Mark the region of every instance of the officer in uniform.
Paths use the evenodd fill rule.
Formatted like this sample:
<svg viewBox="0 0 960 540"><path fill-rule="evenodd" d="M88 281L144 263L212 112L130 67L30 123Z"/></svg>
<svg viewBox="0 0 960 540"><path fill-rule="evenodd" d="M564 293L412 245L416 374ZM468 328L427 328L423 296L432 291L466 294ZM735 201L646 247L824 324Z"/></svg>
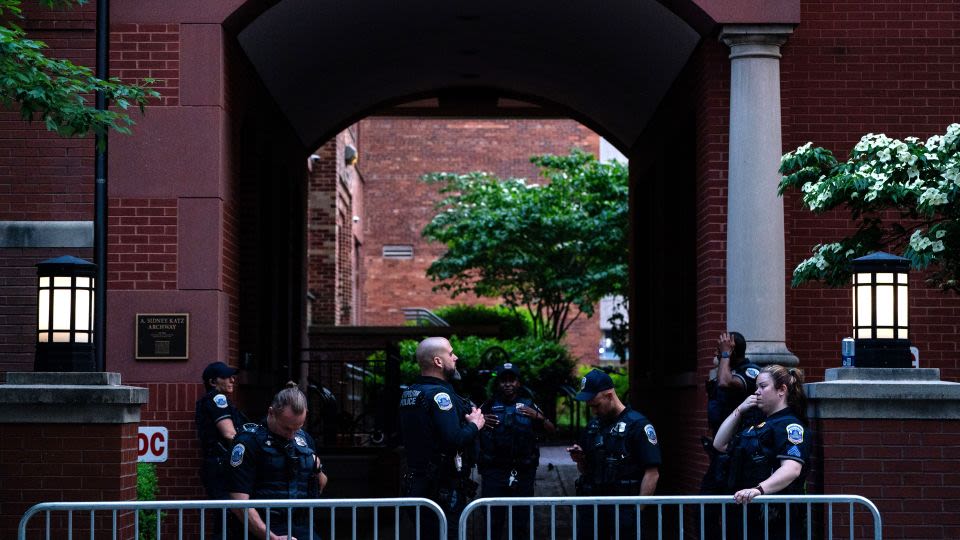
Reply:
<svg viewBox="0 0 960 540"><path fill-rule="evenodd" d="M223 468L226 464L230 449L238 432L247 421L245 416L230 402L229 397L234 392L236 370L222 362L213 362L204 369L202 377L207 393L196 402L195 418L198 437L200 441L203 459L201 465L200 476L208 498L216 500L228 499L225 483L225 473Z"/></svg>
<svg viewBox="0 0 960 540"><path fill-rule="evenodd" d="M320 459L316 454L313 438L302 429L307 413L307 401L303 393L291 382L275 396L268 410L266 421L251 432L245 431L238 435L230 455L228 483L231 498L237 500L266 499L311 499L319 497L327 482ZM292 512L292 522L288 522L287 510L283 508L270 509L270 532L266 528L264 509L234 509L235 514L242 520L245 511L249 529L253 536L265 540L285 540L297 538L304 540L310 537L308 509L297 509ZM320 539L315 530L312 538Z"/></svg>
<svg viewBox="0 0 960 540"><path fill-rule="evenodd" d="M616 394L612 380L605 372L594 369L581 380L581 390L576 396L576 400L585 401L595 415L580 438L580 442L567 449L582 475L577 482L577 496L648 496L654 494L658 482L661 459L657 436L654 427L643 415L624 405ZM626 505L620 508L619 515L615 515L613 506L600 506L596 522L598 538L613 538L617 531L615 523L619 522L619 538L631 538L635 536L636 515L634 506ZM593 538L594 520L592 508L578 507L578 538Z"/></svg>
<svg viewBox="0 0 960 540"><path fill-rule="evenodd" d="M713 446L713 439L722 422L744 399L756 391L756 379L761 369L745 357L746 341L742 334L735 332L721 333L718 339L716 353L716 377L707 381L706 386L707 398L707 413L710 436L702 438L703 446L710 459L708 468L702 480L700 494L709 495L732 494L733 490L728 481L729 466L727 456L716 451ZM721 537L721 513L718 505L708 505L704 510L705 532L708 539L716 539ZM760 421L762 415L757 409L751 409L741 421L742 426L751 425Z"/></svg>
<svg viewBox="0 0 960 540"><path fill-rule="evenodd" d="M716 449L730 455L730 482L734 489L733 500L746 506L749 537L778 539L787 537L786 509L784 504L748 505L756 496L772 494L802 494L809 465L810 443L806 428L806 397L803 390L803 375L799 370L771 364L763 368L757 379L757 390L734 409L721 425L714 442ZM805 504L791 504L789 538L805 538ZM742 512L729 512L727 517L729 526L728 537L739 538L744 536L740 528L743 521ZM764 416L761 421L737 433L741 417L752 410L759 410ZM763 531L768 523L767 537Z"/></svg>
<svg viewBox="0 0 960 540"><path fill-rule="evenodd" d="M555 427L531 399L519 397L520 384L519 371L513 363L506 363L496 368L493 397L481 406L485 421L485 427L480 433L480 456L478 466L482 479L481 497L532 497L534 493L534 482L540 454L537 442L538 433L555 431ZM526 507L514 507L513 518L514 531L513 538L517 539L529 536L529 513ZM491 515L492 538L500 538L506 521L505 508L493 507Z"/></svg>
<svg viewBox="0 0 960 540"><path fill-rule="evenodd" d="M477 437L485 422L481 410L454 392L451 381L460 379L456 367L457 358L448 340L440 337L431 337L420 342L415 353L421 372L420 377L401 394L399 414L401 434L406 453L407 472L403 480L403 495L409 497L424 497L432 500L442 507L448 520L448 538L456 538L459 515L476 492L476 483L469 478L476 457ZM439 532L436 522L429 519L432 515L428 513L422 517L421 538L432 538Z"/></svg>

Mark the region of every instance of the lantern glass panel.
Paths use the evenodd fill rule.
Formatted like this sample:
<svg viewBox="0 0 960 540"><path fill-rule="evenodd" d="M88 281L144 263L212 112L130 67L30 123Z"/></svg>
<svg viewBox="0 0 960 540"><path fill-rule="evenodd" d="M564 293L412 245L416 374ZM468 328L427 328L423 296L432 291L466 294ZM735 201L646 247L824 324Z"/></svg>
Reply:
<svg viewBox="0 0 960 540"><path fill-rule="evenodd" d="M909 325L908 316L908 286L898 286L898 326L904 328Z"/></svg>
<svg viewBox="0 0 960 540"><path fill-rule="evenodd" d="M91 286L90 281L91 283L91 278L87 277L76 277L76 288L90 288Z"/></svg>
<svg viewBox="0 0 960 540"><path fill-rule="evenodd" d="M76 292L75 319L75 329L79 331L86 331L90 329L90 290L78 289Z"/></svg>
<svg viewBox="0 0 960 540"><path fill-rule="evenodd" d="M53 299L53 329L58 330L70 329L71 297L72 291L68 289L55 289Z"/></svg>
<svg viewBox="0 0 960 540"><path fill-rule="evenodd" d="M894 277L893 273L878 273L876 276L876 282L885 284L894 283Z"/></svg>
<svg viewBox="0 0 960 540"><path fill-rule="evenodd" d="M853 322L852 326L855 328L858 326L856 318L857 314L857 286L852 287L852 292L851 296L852 302L851 312L853 317Z"/></svg>
<svg viewBox="0 0 960 540"><path fill-rule="evenodd" d="M879 339L894 339L894 330L891 328L878 328L877 330L876 337Z"/></svg>
<svg viewBox="0 0 960 540"><path fill-rule="evenodd" d="M45 331L44 332L40 332L38 335L38 342L45 343L49 341L49 333Z"/></svg>
<svg viewBox="0 0 960 540"><path fill-rule="evenodd" d="M861 328L857 330L857 334L856 339L872 339L872 328Z"/></svg>
<svg viewBox="0 0 960 540"><path fill-rule="evenodd" d="M857 284L867 284L872 283L872 274L868 273L856 273L857 279Z"/></svg>
<svg viewBox="0 0 960 540"><path fill-rule="evenodd" d="M890 286L876 286L876 305L877 313L876 320L878 326L892 327L894 323L894 287Z"/></svg>
<svg viewBox="0 0 960 540"><path fill-rule="evenodd" d="M50 286L50 278L45 276L39 278L39 287L42 288L49 288Z"/></svg>
<svg viewBox="0 0 960 540"><path fill-rule="evenodd" d="M75 334L75 337L74 342L79 343L87 343L90 341L89 338L89 334L84 332L79 332Z"/></svg>
<svg viewBox="0 0 960 540"><path fill-rule="evenodd" d="M897 338L900 339L907 339L909 338L907 329L906 329L901 328L897 330Z"/></svg>
<svg viewBox="0 0 960 540"><path fill-rule="evenodd" d="M58 276L54 276L54 287L71 287L72 283L72 278L68 276L64 277Z"/></svg>
<svg viewBox="0 0 960 540"><path fill-rule="evenodd" d="M859 286L857 293L857 322L856 326L861 327L870 327L872 324L872 301L869 286Z"/></svg>
<svg viewBox="0 0 960 540"><path fill-rule="evenodd" d="M49 329L49 303L50 293L49 289L39 289L38 309L38 331L45 331Z"/></svg>
<svg viewBox="0 0 960 540"><path fill-rule="evenodd" d="M898 273L897 276L897 282L900 284L908 284L908 275L905 273Z"/></svg>
<svg viewBox="0 0 960 540"><path fill-rule="evenodd" d="M70 332L53 332L53 342L70 342Z"/></svg>

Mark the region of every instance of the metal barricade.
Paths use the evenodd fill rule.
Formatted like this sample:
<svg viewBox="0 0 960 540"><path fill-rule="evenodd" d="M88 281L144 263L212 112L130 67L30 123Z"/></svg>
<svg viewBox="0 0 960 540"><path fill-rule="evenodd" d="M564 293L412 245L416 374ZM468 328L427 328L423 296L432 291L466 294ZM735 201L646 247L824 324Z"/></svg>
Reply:
<svg viewBox="0 0 960 540"><path fill-rule="evenodd" d="M566 497L488 498L475 500L466 507L459 518L458 540L491 540L499 537L514 540L535 538L539 540L613 538L619 539L648 538L719 538L723 540L791 538L791 512L791 508L806 516L800 520L805 532L791 540L835 539L882 538L882 520L877 508L869 499L854 495L768 495L756 497L749 505L752 520L759 516L762 521L762 535L756 533L757 524L748 525L748 512L739 511L742 505L734 503L731 496ZM781 528L771 529L770 508L782 508L786 511L775 520ZM717 523L711 524L705 517L705 509L717 509ZM743 521L739 524L728 518L732 514L740 514ZM523 530L518 531L515 525L519 522ZM739 533L728 533L731 528Z"/></svg>
<svg viewBox="0 0 960 540"><path fill-rule="evenodd" d="M73 540L88 535L91 540L96 538L116 540L141 539L140 511L156 516L155 531L145 537L157 539L172 538L227 539L227 513L232 509L282 509L286 518L286 530L290 531L295 522L294 510L306 512L309 535L296 540L321 540L314 536L314 530L322 521L330 526L318 533L325 540L347 537L342 528L338 537L337 510L350 511L349 535L351 539L400 539L401 527L405 527L419 539L430 521L437 524L439 540L447 539L447 520L440 507L429 499L415 498L386 498L378 499L264 500L236 501L160 501L40 503L30 508L20 520L17 540L50 539ZM222 532L216 537L206 534L207 521L210 517L221 520ZM253 538L248 515L245 511L238 524L242 529L243 538ZM390 535L381 533L381 523L393 522ZM266 511L265 526L271 527L270 511ZM43 517L42 523L30 522L33 517ZM422 515L425 510L432 513L431 520ZM172 524L164 519L175 519Z"/></svg>

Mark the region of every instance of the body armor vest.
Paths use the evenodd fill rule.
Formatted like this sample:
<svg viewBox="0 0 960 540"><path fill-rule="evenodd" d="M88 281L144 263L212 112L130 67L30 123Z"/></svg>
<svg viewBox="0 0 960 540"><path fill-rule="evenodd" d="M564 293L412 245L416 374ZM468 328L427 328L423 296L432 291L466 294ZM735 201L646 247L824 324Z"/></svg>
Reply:
<svg viewBox="0 0 960 540"><path fill-rule="evenodd" d="M539 459L539 451L532 418L517 413L516 404L507 404L495 399L490 407L489 413L496 415L500 423L495 428L482 430L480 434L481 446L479 464L481 468L494 467L508 470L513 469L531 469L537 466ZM517 399L515 403L520 403L527 407L533 407L532 401L525 399Z"/></svg>

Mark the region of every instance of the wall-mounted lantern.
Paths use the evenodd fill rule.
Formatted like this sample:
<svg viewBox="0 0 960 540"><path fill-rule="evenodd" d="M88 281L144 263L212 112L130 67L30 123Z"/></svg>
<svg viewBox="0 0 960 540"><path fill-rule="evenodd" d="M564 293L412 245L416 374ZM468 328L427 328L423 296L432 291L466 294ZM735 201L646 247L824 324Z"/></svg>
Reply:
<svg viewBox="0 0 960 540"><path fill-rule="evenodd" d="M64 256L37 263L38 295L37 344L34 370L61 372L96 371L94 352L94 295L96 264L71 256Z"/></svg>
<svg viewBox="0 0 960 540"><path fill-rule="evenodd" d="M867 367L910 368L912 361L910 350L908 309L910 260L881 251L851 261L853 284L853 331L856 342L855 355L855 367Z"/></svg>

